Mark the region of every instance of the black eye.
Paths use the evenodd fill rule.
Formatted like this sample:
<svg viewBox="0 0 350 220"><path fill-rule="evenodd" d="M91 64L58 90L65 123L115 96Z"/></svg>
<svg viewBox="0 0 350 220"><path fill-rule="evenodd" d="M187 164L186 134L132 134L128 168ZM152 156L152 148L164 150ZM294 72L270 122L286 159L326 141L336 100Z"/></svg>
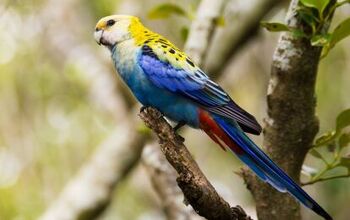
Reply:
<svg viewBox="0 0 350 220"><path fill-rule="evenodd" d="M115 24L115 20L111 19L112 20L108 20L106 24L108 27L109 25L109 27L114 25Z"/></svg>

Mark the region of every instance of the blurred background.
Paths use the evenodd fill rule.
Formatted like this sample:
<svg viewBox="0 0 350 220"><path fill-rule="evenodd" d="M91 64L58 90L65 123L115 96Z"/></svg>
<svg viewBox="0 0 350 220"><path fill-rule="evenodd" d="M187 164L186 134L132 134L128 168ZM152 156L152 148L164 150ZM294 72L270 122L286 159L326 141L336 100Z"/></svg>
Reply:
<svg viewBox="0 0 350 220"><path fill-rule="evenodd" d="M113 133L122 119L127 113L117 96L129 97L125 102L130 106L134 101L115 73L107 50L97 45L93 37L94 26L101 17L116 13L138 15L145 25L167 37L181 49L184 44L184 30L190 26L190 20L186 17L174 15L163 19L150 19L149 12L158 4L171 2L194 14L200 0L87 0L1 0L0 5L0 220L21 220L38 218L57 197L67 183L92 156L100 144ZM240 105L256 116L261 124L266 114L266 94L272 57L279 34L267 32L259 27L234 54L226 59L225 66L221 67L218 80L222 85ZM186 129L182 133L191 152L203 171L219 192L232 205L240 204L250 215L255 216L254 202L242 179L236 173L242 165L237 159L214 145L202 132ZM336 117L340 111L350 107L349 89L350 85L350 40L346 39L337 45L320 64L317 85L317 114L320 120L320 133L334 129ZM140 162L123 180L113 193L111 203L99 219L136 219L140 220L153 219L165 219L160 207L161 203L153 189L144 167ZM304 188L337 219L348 219L350 212L348 203L350 198L350 179L338 179L309 186ZM241 9L257 2L253 0L230 0L224 11L224 24L218 26L218 31L223 31L238 22L235 18ZM266 13L264 20L283 21L288 4L287 0L272 7ZM348 5L337 11L331 28L350 14ZM321 167L323 163L309 155L306 164L317 169ZM224 46L220 39L214 38L211 50ZM210 69L210 61L215 59L215 53L211 53L204 65L205 69ZM303 209L304 219L316 219L315 215ZM262 137L254 137L255 141L261 145Z"/></svg>

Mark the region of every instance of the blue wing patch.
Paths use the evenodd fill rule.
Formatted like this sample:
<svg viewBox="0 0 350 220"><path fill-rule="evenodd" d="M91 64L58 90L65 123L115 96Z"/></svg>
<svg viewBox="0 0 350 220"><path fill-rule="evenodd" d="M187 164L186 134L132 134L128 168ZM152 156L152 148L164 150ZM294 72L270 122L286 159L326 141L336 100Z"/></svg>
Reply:
<svg viewBox="0 0 350 220"><path fill-rule="evenodd" d="M140 67L141 67L147 76L157 87L166 89L172 92L175 92L188 98L202 106L207 110L216 114L236 120L244 131L254 134L260 134L261 130L261 127L253 116L248 113L238 106L220 86L214 82L210 80L206 74L192 63L187 62L188 57L184 62L176 60L177 63L170 63L175 61L171 60L162 54L161 53L162 59L159 58L160 54L156 54L154 50L148 45L144 45L142 48L138 58Z"/></svg>

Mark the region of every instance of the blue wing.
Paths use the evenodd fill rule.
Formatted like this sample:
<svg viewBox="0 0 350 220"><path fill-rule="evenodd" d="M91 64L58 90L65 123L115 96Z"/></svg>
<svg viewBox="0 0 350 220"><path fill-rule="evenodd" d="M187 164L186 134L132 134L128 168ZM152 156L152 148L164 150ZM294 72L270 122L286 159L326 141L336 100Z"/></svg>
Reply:
<svg viewBox="0 0 350 220"><path fill-rule="evenodd" d="M254 134L260 134L261 130L261 127L253 116L248 113L238 106L220 86L208 78L208 77L203 71L193 64L193 62L182 53L175 48L172 48L168 51L163 50L159 47L153 47L153 49L147 45L143 45L138 58L139 64L147 76L157 87L166 89L184 96L190 99L210 112L229 118L234 119L244 131Z"/></svg>

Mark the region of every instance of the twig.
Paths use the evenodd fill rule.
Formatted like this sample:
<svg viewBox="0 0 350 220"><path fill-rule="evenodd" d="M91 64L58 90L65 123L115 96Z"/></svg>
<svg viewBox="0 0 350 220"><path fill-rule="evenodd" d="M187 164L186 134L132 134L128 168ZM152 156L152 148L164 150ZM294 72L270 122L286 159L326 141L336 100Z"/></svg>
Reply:
<svg viewBox="0 0 350 220"><path fill-rule="evenodd" d="M329 180L342 178L346 178L350 177L350 174L345 174L341 175L337 175L328 177L320 178L310 181L303 183L300 184L303 186L309 185L319 182L321 182Z"/></svg>
<svg viewBox="0 0 350 220"><path fill-rule="evenodd" d="M251 219L240 206L232 207L222 198L218 194L214 188L206 178L199 168L197 164L193 159L191 155L183 143L184 139L175 133L171 127L162 116L160 112L153 108L148 107L142 111L139 115L146 125L154 131L158 136L161 149L165 155L169 163L174 167L178 174L177 182L184 194L187 202L195 209L198 214L210 220L226 220L235 219L246 220Z"/></svg>

